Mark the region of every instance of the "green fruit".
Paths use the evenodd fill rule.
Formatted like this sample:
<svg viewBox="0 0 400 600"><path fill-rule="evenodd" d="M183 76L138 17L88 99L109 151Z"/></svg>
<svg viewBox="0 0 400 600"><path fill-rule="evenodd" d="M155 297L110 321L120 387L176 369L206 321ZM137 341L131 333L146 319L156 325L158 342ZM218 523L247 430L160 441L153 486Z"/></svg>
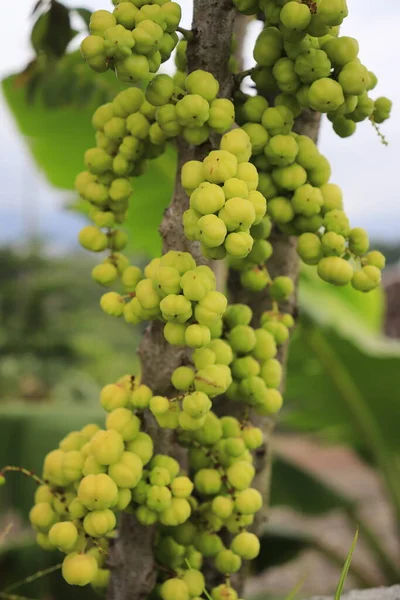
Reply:
<svg viewBox="0 0 400 600"><path fill-rule="evenodd" d="M345 99L343 89L340 83L325 77L313 82L308 93L310 105L314 110L325 113L338 109L343 103Z"/></svg>
<svg viewBox="0 0 400 600"><path fill-rule="evenodd" d="M299 150L296 140L291 135L278 135L271 138L265 149L265 154L270 164L280 167L291 165L295 160Z"/></svg>
<svg viewBox="0 0 400 600"><path fill-rule="evenodd" d="M283 49L283 40L282 35L278 29L273 27L267 27L261 32L256 41L253 53L254 59L258 65L265 67L272 67L280 57Z"/></svg>
<svg viewBox="0 0 400 600"><path fill-rule="evenodd" d="M169 75L165 74L159 74L154 77L151 81L146 90L146 98L148 102L155 106L161 106L168 103L173 95L174 89L174 83L172 79Z"/></svg>
<svg viewBox="0 0 400 600"><path fill-rule="evenodd" d="M343 195L340 187L335 184L327 183L322 185L320 189L324 199L324 204L322 209L324 213L334 210L343 210Z"/></svg>
<svg viewBox="0 0 400 600"><path fill-rule="evenodd" d="M351 252L357 256L363 256L369 249L369 240L367 232L361 228L355 228L350 231L349 238L349 248Z"/></svg>
<svg viewBox="0 0 400 600"><path fill-rule="evenodd" d="M92 582L96 575L98 568L97 562L93 556L86 554L71 553L65 557L62 566L62 573L63 577L68 584L73 585L84 586Z"/></svg>
<svg viewBox="0 0 400 600"><path fill-rule="evenodd" d="M189 74L186 80L186 88L189 94L197 94L201 96L210 103L216 98L219 90L219 83L212 74L202 70L197 70Z"/></svg>
<svg viewBox="0 0 400 600"><path fill-rule="evenodd" d="M175 578L171 578L163 583L160 589L160 593L162 600L189 600L189 589L186 583L179 579Z"/></svg>
<svg viewBox="0 0 400 600"><path fill-rule="evenodd" d="M360 271L355 272L351 281L353 288L359 291L366 292L371 291L379 286L381 282L381 271L376 266L368 265L363 267Z"/></svg>
<svg viewBox="0 0 400 600"><path fill-rule="evenodd" d="M337 257L329 257L327 258L323 258L318 265L318 275L325 281L334 285L341 286L347 285L353 279L353 270L350 264L344 259Z"/></svg>
<svg viewBox="0 0 400 600"><path fill-rule="evenodd" d="M305 4L300 4L294 1L291 1L284 5L280 13L280 19L283 25L287 28L295 31L302 30L306 29L309 24L311 20L311 13L309 7Z"/></svg>
<svg viewBox="0 0 400 600"><path fill-rule="evenodd" d="M369 73L366 67L363 65L356 59L356 60L346 63L341 70L338 77L339 84L342 86L343 90L346 95L354 95L358 96L362 94L366 91L369 84Z"/></svg>
<svg viewBox="0 0 400 600"><path fill-rule="evenodd" d="M297 250L300 257L305 264L312 265L317 265L323 256L321 241L319 237L313 233L303 233L298 240Z"/></svg>
<svg viewBox="0 0 400 600"><path fill-rule="evenodd" d="M332 62L338 66L342 66L349 62L353 61L357 58L359 50L359 44L354 38L344 36L337 38L332 38L325 43L324 42L323 48Z"/></svg>
<svg viewBox="0 0 400 600"><path fill-rule="evenodd" d="M229 100L224 98L211 101L209 112L209 118L207 122L208 126L216 132L221 134L230 129L234 122L235 118L235 109L233 103Z"/></svg>
<svg viewBox="0 0 400 600"><path fill-rule="evenodd" d="M242 532L236 536L233 540L231 544L231 548L233 552L242 558L246 560L252 560L258 556L260 549L260 543L256 535L248 532Z"/></svg>
<svg viewBox="0 0 400 600"><path fill-rule="evenodd" d="M244 129L236 128L224 134L221 140L220 147L221 151L226 151L236 156L238 163L246 162L250 159L252 152L251 139Z"/></svg>
<svg viewBox="0 0 400 600"><path fill-rule="evenodd" d="M348 9L346 0L321 0L318 5L317 12L318 16L324 24L330 27L340 25L343 21L348 15Z"/></svg>
<svg viewBox="0 0 400 600"><path fill-rule="evenodd" d="M215 566L218 571L226 575L229 575L235 573L240 570L241 564L241 558L230 550L223 550L217 554L215 558Z"/></svg>
<svg viewBox="0 0 400 600"><path fill-rule="evenodd" d="M377 251L372 251L368 253L363 257L363 262L369 265L376 267L380 270L382 270L385 268L386 260L384 256L381 252Z"/></svg>

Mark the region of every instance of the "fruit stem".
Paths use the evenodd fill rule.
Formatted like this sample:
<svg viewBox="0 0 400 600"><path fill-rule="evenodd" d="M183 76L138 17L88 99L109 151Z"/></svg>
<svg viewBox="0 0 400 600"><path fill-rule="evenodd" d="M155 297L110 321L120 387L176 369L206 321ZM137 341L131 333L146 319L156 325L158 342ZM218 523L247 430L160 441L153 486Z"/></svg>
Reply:
<svg viewBox="0 0 400 600"><path fill-rule="evenodd" d="M193 41L194 37L193 31L185 29L185 28L178 27L177 30L177 31L181 33L188 42Z"/></svg>
<svg viewBox="0 0 400 600"><path fill-rule="evenodd" d="M380 139L382 144L388 147L389 143L384 135L381 131L377 123L371 118L369 119L377 134Z"/></svg>
<svg viewBox="0 0 400 600"><path fill-rule="evenodd" d="M251 68L249 69L236 74L234 77L235 81L235 87L239 87L242 82L246 77L251 76L254 70L254 68Z"/></svg>
<svg viewBox="0 0 400 600"><path fill-rule="evenodd" d="M37 485L44 485L45 481L36 475L36 474L29 470L22 467L16 466L5 466L0 472L0 477L4 477L5 473L10 472L18 472L24 475L25 476L33 479Z"/></svg>

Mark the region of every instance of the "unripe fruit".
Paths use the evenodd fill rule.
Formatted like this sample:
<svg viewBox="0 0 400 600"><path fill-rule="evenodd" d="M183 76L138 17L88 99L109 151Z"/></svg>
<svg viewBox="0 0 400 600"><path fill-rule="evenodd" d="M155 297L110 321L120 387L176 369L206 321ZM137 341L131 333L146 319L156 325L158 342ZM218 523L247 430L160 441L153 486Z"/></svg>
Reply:
<svg viewBox="0 0 400 600"><path fill-rule="evenodd" d="M190 496L193 490L194 486L192 482L188 477L184 476L181 476L174 478L170 486L173 496L179 498L186 498Z"/></svg>
<svg viewBox="0 0 400 600"><path fill-rule="evenodd" d="M95 252L100 252L106 249L108 244L108 240L106 235L102 231L96 227L92 226L86 226L80 231L79 236L79 241L82 247L88 250Z"/></svg>
<svg viewBox="0 0 400 600"><path fill-rule="evenodd" d="M104 312L106 312L108 315L118 317L123 315L125 303L121 295L115 292L108 292L101 297L100 301L100 305Z"/></svg>
<svg viewBox="0 0 400 600"><path fill-rule="evenodd" d="M142 472L143 464L140 458L135 453L128 451L123 452L118 461L111 464L108 470L110 476L119 488L128 488L130 489L136 486L142 477Z"/></svg>
<svg viewBox="0 0 400 600"><path fill-rule="evenodd" d="M49 503L45 502L41 502L34 505L29 514L29 519L32 525L36 528L44 532L48 532L53 525L58 519L58 516L54 511Z"/></svg>
<svg viewBox="0 0 400 600"><path fill-rule="evenodd" d="M114 529L116 525L116 518L114 512L109 509L104 509L90 512L84 517L83 525L85 532L93 538L102 537Z"/></svg>
<svg viewBox="0 0 400 600"><path fill-rule="evenodd" d="M360 271L355 272L352 279L352 285L354 289L364 292L368 292L376 288L380 285L381 279L381 272L376 266L368 265L363 267Z"/></svg>
<svg viewBox="0 0 400 600"><path fill-rule="evenodd" d="M248 532L242 532L236 536L233 540L231 544L231 548L233 552L242 558L246 560L252 560L258 556L260 549L260 543L256 535Z"/></svg>
<svg viewBox="0 0 400 600"><path fill-rule="evenodd" d="M304 233L299 237L298 242L297 250L300 257L306 264L311 265L317 265L323 256L321 241L319 237L315 234L311 233Z"/></svg>
<svg viewBox="0 0 400 600"><path fill-rule="evenodd" d="M190 199L190 206L195 210L202 215L206 215L217 212L219 210L225 205L225 196L223 191L220 186L206 182L202 182L193 192Z"/></svg>
<svg viewBox="0 0 400 600"><path fill-rule="evenodd" d="M244 258L249 255L252 249L254 241L250 234L243 232L235 232L227 235L225 242L225 247L228 254L234 257L239 258Z"/></svg>
<svg viewBox="0 0 400 600"><path fill-rule="evenodd" d="M343 286L348 284L351 280L353 276L353 270L350 264L344 259L337 257L330 257L326 258L323 258L318 265L318 269L317 270L319 275L323 280L338 286Z"/></svg>
<svg viewBox="0 0 400 600"><path fill-rule="evenodd" d="M242 563L240 557L231 550L223 550L219 552L215 558L215 566L218 571L224 574L229 575L239 571Z"/></svg>
<svg viewBox="0 0 400 600"><path fill-rule="evenodd" d="M221 140L220 148L222 151L226 151L236 156L238 163L246 162L250 159L252 152L251 139L244 129L237 128L230 131L223 136Z"/></svg>
<svg viewBox="0 0 400 600"><path fill-rule="evenodd" d="M92 453L98 462L103 465L110 465L117 462L120 458L124 450L124 444L122 436L116 430L109 430L107 431L100 431L95 434L90 443L90 448Z"/></svg>
<svg viewBox="0 0 400 600"><path fill-rule="evenodd" d="M188 586L189 594L191 598L196 597L200 597L204 591L205 585L205 580L203 574L199 571L192 568L184 572L182 580Z"/></svg>
<svg viewBox="0 0 400 600"><path fill-rule="evenodd" d="M208 126L214 130L217 133L221 134L230 129L234 122L235 118L235 111L233 103L230 100L223 98L212 101L210 105L209 118L207 122Z"/></svg>
<svg viewBox="0 0 400 600"><path fill-rule="evenodd" d="M235 500L235 507L238 512L242 514L253 514L259 511L263 504L262 496L258 490L251 488L249 488L238 493Z"/></svg>
<svg viewBox="0 0 400 600"><path fill-rule="evenodd" d="M224 183L226 180L236 176L238 164L236 156L229 152L224 150L217 150L209 153L209 155L203 160L203 172L205 179L211 183Z"/></svg>
<svg viewBox="0 0 400 600"><path fill-rule="evenodd" d="M92 582L98 569L97 562L93 556L86 554L82 554L72 553L65 557L62 566L62 575L68 584L73 585L84 586Z"/></svg>
<svg viewBox="0 0 400 600"><path fill-rule="evenodd" d="M198 94L210 103L216 98L219 90L219 83L212 74L201 70L197 70L189 74L186 80L186 88L189 94Z"/></svg>
<svg viewBox="0 0 400 600"><path fill-rule="evenodd" d="M386 260L384 256L381 252L377 251L372 251L368 253L363 258L363 263L364 261L367 265L371 265L376 267L380 270L383 270L385 268Z"/></svg>
<svg viewBox="0 0 400 600"><path fill-rule="evenodd" d="M315 110L325 113L338 109L345 100L342 86L337 82L328 78L322 78L314 82L313 82L309 90L309 99L311 107Z"/></svg>
<svg viewBox="0 0 400 600"><path fill-rule="evenodd" d="M308 26L311 20L311 14L310 10L308 6L304 4L299 4L296 2L289 2L283 6L280 12L280 19L283 25L287 28L294 31L303 30Z"/></svg>
<svg viewBox="0 0 400 600"><path fill-rule="evenodd" d="M203 163L197 160L193 160L185 163L182 168L181 173L181 181L183 188L187 191L188 195L201 185L200 184L204 182L203 169Z"/></svg>
<svg viewBox="0 0 400 600"><path fill-rule="evenodd" d="M137 455L141 460L144 466L151 460L153 454L154 445L151 437L147 434L141 431L136 438L131 442L127 443L127 450Z"/></svg>
<svg viewBox="0 0 400 600"><path fill-rule="evenodd" d="M206 394L202 392L197 391L187 396L186 395L183 401L183 410L190 416L195 419L201 418L207 414L211 408L212 404L209 398Z"/></svg>
<svg viewBox="0 0 400 600"><path fill-rule="evenodd" d="M355 228L350 231L349 238L349 247L350 251L354 253L357 256L363 256L369 249L369 240L367 232L361 228Z"/></svg>
<svg viewBox="0 0 400 600"><path fill-rule="evenodd" d="M235 590L227 584L222 584L216 587L211 590L211 596L212 600L238 600L238 596Z"/></svg>
<svg viewBox="0 0 400 600"><path fill-rule="evenodd" d="M125 407L128 403L129 395L126 389L122 386L118 384L108 384L101 390L100 397L100 403L103 408L108 412L112 411L117 408Z"/></svg>
<svg viewBox="0 0 400 600"><path fill-rule="evenodd" d="M162 600L189 600L189 589L186 583L179 579L175 578L171 578L163 583L160 589L160 593Z"/></svg>
<svg viewBox="0 0 400 600"><path fill-rule="evenodd" d="M148 86L146 90L146 98L148 102L155 106L161 106L168 103L173 93L174 89L174 84L172 79L169 75L163 74L159 74L154 77Z"/></svg>
<svg viewBox="0 0 400 600"><path fill-rule="evenodd" d="M243 490L249 487L253 478L255 474L255 469L249 462L239 461L230 466L227 471L227 475L228 481L235 489L239 490Z"/></svg>
<svg viewBox="0 0 400 600"><path fill-rule="evenodd" d="M118 489L112 478L105 474L98 474L96 475L89 475L83 478L80 483L78 489L78 499L84 506L90 510L100 510L112 507L117 499L118 493Z"/></svg>
<svg viewBox="0 0 400 600"><path fill-rule="evenodd" d="M192 368L183 366L174 370L171 377L171 381L173 385L177 390L186 391L192 386L194 379L195 374Z"/></svg>

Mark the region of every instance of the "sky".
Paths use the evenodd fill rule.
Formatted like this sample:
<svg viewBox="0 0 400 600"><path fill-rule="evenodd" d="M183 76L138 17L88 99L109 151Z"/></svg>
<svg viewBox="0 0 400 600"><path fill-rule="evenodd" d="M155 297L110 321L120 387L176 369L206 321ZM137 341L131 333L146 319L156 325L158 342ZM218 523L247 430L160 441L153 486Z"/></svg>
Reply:
<svg viewBox="0 0 400 600"><path fill-rule="evenodd" d="M400 63L396 64L400 55L400 4L395 0L386 0L378 5L377 0L349 0L350 14L341 29L341 34L357 38L360 44L360 57L364 64L378 76L379 84L373 93L376 97L382 95L390 97L394 104L391 120L383 125L382 129L389 142L388 148L381 144L370 122L360 124L355 135L345 140L340 139L333 133L330 123L324 118L320 138L320 151L330 159L332 167L332 180L343 188L346 208L353 226L365 227L374 239L385 241L400 242L400 214L399 189L396 183L400 168ZM37 168L22 137L19 132L0 92L0 244L7 241L20 242L33 230L44 235L50 247L59 251L75 243L77 233L82 225L82 218L63 210L67 195L49 185ZM0 26L0 78L21 70L33 56L29 41L32 24L30 14L36 0L19 0L18 5L2 2ZM245 68L252 67L252 47L261 27L260 23L255 22L250 25L245 44ZM92 10L103 8L112 10L111 0L63 0L69 7L84 6ZM190 28L192 4L191 0L182 0L183 14L182 27Z"/></svg>

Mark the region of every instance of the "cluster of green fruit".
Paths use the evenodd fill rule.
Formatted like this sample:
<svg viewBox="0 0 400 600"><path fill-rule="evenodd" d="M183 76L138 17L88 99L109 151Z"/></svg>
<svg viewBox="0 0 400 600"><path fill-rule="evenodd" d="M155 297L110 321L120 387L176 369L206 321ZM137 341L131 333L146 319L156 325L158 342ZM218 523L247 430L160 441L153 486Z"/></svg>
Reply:
<svg viewBox="0 0 400 600"><path fill-rule="evenodd" d="M160 569L155 597L164 599L200 597L204 589L204 579L200 571L203 557L213 558L218 571L227 576L237 571L243 560L250 560L259 554L258 537L245 531L262 505L261 493L250 487L255 473L252 454L263 442L263 432L245 419L241 422L232 417L218 418L211 410L212 404L210 398L225 393L232 381L229 364L235 369L236 355L243 355L241 323L251 317L248 307L232 306L226 321L232 327L225 341L219 339L194 353L196 372L190 367L178 367L172 375L171 382L180 395L173 400L153 395L151 389L128 375L102 389L99 403L108 412L104 430L93 423L69 434L44 458L43 483L36 492L30 520L37 533L37 543L46 550L58 549L65 554L62 570L64 579L72 585L84 586L90 584L99 591L107 586L110 574L106 564L110 541L114 537L117 524L116 513L122 510L133 513L142 525L160 524L155 551L156 560L177 575L166 580L164 571ZM189 477L182 472L179 463L171 457L154 453L153 439L141 429L141 414L149 410L162 428L177 429L180 443L189 449ZM227 583L212 589L212 598L224 598L219 593L231 589ZM229 548L225 546L220 535L223 528L233 535ZM258 338L252 353L260 357L265 340ZM262 329L272 345L275 337ZM269 360L269 383L274 370ZM272 413L279 408L275 403Z"/></svg>
<svg viewBox="0 0 400 600"><path fill-rule="evenodd" d="M278 105L270 107L266 99L259 95L248 97L242 94L237 111L237 120L250 138L252 151L251 161L257 168L259 177L258 190L267 199L267 215L259 226L249 231L257 240L253 256L261 261L255 265L248 260L232 260L232 267L240 271L242 285L254 291L259 291L272 283L264 264L272 254L272 248L268 241L272 223L286 234L299 236L298 251L301 258L307 265L318 265L318 272L322 279L336 285L345 285L351 282L355 289L366 292L378 287L381 280L381 270L385 265L384 257L378 252L369 252L368 234L362 228L352 228L343 209L343 196L339 187L330 182L331 170L329 162L319 151L315 143L308 136L296 134L293 130L294 115L288 106ZM348 259L352 259L362 268L355 271Z"/></svg>
<svg viewBox="0 0 400 600"><path fill-rule="evenodd" d="M327 113L335 132L342 137L348 137L356 131L356 124L367 119L380 123L390 117L392 102L383 96L375 101L367 94L377 85L377 78L358 59L359 47L357 40L347 36L339 36L339 27L348 13L346 0L319 0L315 2L298 0L236 0L237 8L248 14L263 12L265 16L265 27L257 39L254 49L254 58L257 64L252 77L260 93L267 96L278 96L277 102L290 107L296 118L304 108L311 108L319 112Z"/></svg>
<svg viewBox="0 0 400 600"><path fill-rule="evenodd" d="M293 295L294 283L284 275L271 279L265 263L273 253L269 238L273 227L298 238L298 252L305 264L316 265L320 277L338 286L351 282L355 289L367 292L378 285L385 258L378 252L369 252L368 236L362 229L351 229L343 208L341 189L330 182L330 164L308 137L293 133L294 121L305 107L327 113L339 135L351 133L356 122L368 118L380 124L389 116L391 104L385 97L373 102L367 95L377 81L358 60L358 45L352 38L338 37L338 27L347 13L346 0L233 0L238 9L246 14L264 13L266 24L253 49L257 65L252 74L259 95L249 97L238 91L234 100L218 98L219 82L204 70L187 75L186 40L177 45L176 76L155 75L162 61L167 60L178 42L177 31L181 14L179 5L168 0L115 1L115 12L95 11L90 24L91 35L82 43L82 54L95 71L113 70L126 82L150 80L145 92L132 86L95 112L96 146L85 154L86 171L77 176L76 186L82 198L90 203L91 224L79 233L81 246L95 252L108 251L105 260L93 269L92 276L99 284L109 287L120 280L122 290L106 292L100 300L104 312L133 324L156 319L164 322L164 336L169 344L191 348L190 363L178 367L171 375L171 396L158 395L130 374L102 389L99 403L108 412L104 430L92 424L68 435L44 460L43 479L30 514L39 546L65 552L62 573L68 583L103 589L109 584L108 551L116 532L118 511L131 512L142 525L156 526L155 558L158 578L151 600L200 600L207 594L202 570L203 558L212 561L223 582L210 590L212 600L238 600L228 578L259 553L259 540L248 530L262 506L262 496L252 485L255 474L253 452L263 445L263 432L249 421L250 411L265 417L280 411L282 366L277 359L278 347L287 342L294 318L278 308ZM208 266L198 266L190 253L172 250L150 262L143 272L122 254L128 238L118 227L125 219L132 190L130 178L144 172L146 161L163 153L167 142L179 136L194 146L208 141L211 132L223 134L219 150L212 150L203 161L190 161L182 167L181 183L190 199L181 220L187 239L200 244L207 259L229 259L231 267L239 271L242 286L256 292L268 287L273 309L263 314L259 326L252 328L253 315L249 307L239 304L228 306L225 295L216 291L216 278ZM187 471L174 458L155 453L154 440L140 428L151 418L162 428L175 430L180 445L187 450ZM213 409L213 399L224 396L242 417L217 416ZM358 262L361 268L354 273L350 260ZM264 97L276 95L273 107Z"/></svg>
<svg viewBox="0 0 400 600"><path fill-rule="evenodd" d="M185 235L190 240L200 241L203 254L208 258L221 259L227 255L238 258L246 258L253 248L253 239L249 231L252 226L261 222L266 212L266 200L257 189L259 181L256 167L249 162L252 152L251 140L243 129L236 128L223 135L219 150L212 150L203 161L190 161L183 166L181 180L183 186L190 198L190 207L182 216Z"/></svg>
<svg viewBox="0 0 400 600"><path fill-rule="evenodd" d="M158 0L154 2L139 0L130 0L122 1L116 0L113 13L106 10L98 10L93 13L89 23L90 33L83 41L81 45L82 56L93 70L99 72L104 72L110 69L114 69L118 78L129 83L134 83L151 78L152 74L157 72L161 64L169 59L179 40L177 32L181 18L181 9L178 3L167 0Z"/></svg>
<svg viewBox="0 0 400 600"><path fill-rule="evenodd" d="M165 74L156 75L149 84L146 93L147 99L158 108L156 114L156 124L150 132L150 138L153 142L162 144L169 139L181 136L189 143L195 146L203 144L209 137L211 132L222 133L230 129L234 122L235 115L233 102L224 98L217 98L219 91L219 83L212 74L202 70L197 70L186 76L179 88L173 78Z"/></svg>
<svg viewBox="0 0 400 600"><path fill-rule="evenodd" d="M198 266L190 253L184 252L170 251L160 258L153 259L142 272L138 267L126 265L122 273L122 283L124 287L124 293L108 292L101 297L100 303L103 310L108 314L115 317L123 316L128 323L137 324L143 321L160 319L165 322L164 333L166 340L173 345L185 345L191 348L198 348L208 344L212 338L217 336L221 328L222 318L227 306L227 298L216 290L215 275L208 266ZM111 283L101 277L105 265L97 265L92 272L95 280L105 285Z"/></svg>
<svg viewBox="0 0 400 600"><path fill-rule="evenodd" d="M227 397L234 402L241 402L254 408L255 412L260 415L265 416L277 413L281 409L283 401L279 388L281 384L282 372L281 364L277 359L277 347L287 342L290 333L289 329L294 326L293 317L289 314L281 313L275 301L274 309L263 314L261 318L260 328L253 329L250 325L253 315L251 309L245 305L230 305L224 316L226 327L224 331L224 337L229 343L234 352L233 360L230 364L232 376L232 382L227 392ZM293 291L293 283L288 277L280 277L275 280L275 288L281 289L280 300L286 300ZM198 353L207 351L200 349Z"/></svg>

